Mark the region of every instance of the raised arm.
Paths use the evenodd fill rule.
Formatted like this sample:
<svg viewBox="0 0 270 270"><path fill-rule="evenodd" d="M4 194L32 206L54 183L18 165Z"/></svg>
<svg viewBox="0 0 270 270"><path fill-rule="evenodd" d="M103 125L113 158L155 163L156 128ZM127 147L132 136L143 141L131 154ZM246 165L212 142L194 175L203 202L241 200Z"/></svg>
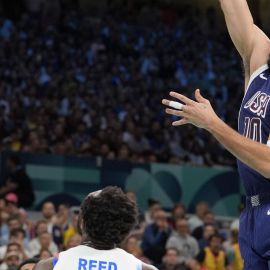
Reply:
<svg viewBox="0 0 270 270"><path fill-rule="evenodd" d="M270 47L269 40L265 34L255 25L249 8L246 0L219 0L224 14L229 33L236 48L240 54L244 62L247 73L246 75L249 76L257 69L261 66L267 63L268 58L270 51Z"/></svg>
<svg viewBox="0 0 270 270"><path fill-rule="evenodd" d="M242 57L242 58L246 58L250 57L254 45L255 37L255 28L252 16L247 3L246 0L220 0L221 5L225 18L228 30L234 44L236 48Z"/></svg>

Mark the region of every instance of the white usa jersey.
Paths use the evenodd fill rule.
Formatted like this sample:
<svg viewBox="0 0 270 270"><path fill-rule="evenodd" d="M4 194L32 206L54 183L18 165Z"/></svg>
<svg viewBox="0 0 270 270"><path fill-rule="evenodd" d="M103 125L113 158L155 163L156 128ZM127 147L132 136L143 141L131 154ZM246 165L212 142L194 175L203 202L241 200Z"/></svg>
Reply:
<svg viewBox="0 0 270 270"><path fill-rule="evenodd" d="M57 262L55 262L54 270L142 270L142 262L136 258L132 255L121 249L117 248L110 250L99 250L83 245L78 246L68 250L60 253Z"/></svg>

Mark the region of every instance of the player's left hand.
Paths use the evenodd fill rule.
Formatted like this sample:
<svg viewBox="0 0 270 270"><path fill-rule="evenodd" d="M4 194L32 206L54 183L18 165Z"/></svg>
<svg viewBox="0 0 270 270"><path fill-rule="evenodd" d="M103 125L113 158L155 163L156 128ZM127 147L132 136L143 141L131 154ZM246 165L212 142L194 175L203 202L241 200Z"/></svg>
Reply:
<svg viewBox="0 0 270 270"><path fill-rule="evenodd" d="M172 115L181 117L182 119L172 123L173 126L179 126L187 124L192 124L197 127L202 128L209 130L210 127L214 125L215 122L219 120L218 116L217 116L212 107L209 101L202 96L198 88L195 92L195 97L196 101L190 99L185 96L175 92L170 92L170 96L175 98L179 100L183 105L181 110L171 109L167 108L165 113ZM165 105L170 107L170 100L164 99L161 102Z"/></svg>

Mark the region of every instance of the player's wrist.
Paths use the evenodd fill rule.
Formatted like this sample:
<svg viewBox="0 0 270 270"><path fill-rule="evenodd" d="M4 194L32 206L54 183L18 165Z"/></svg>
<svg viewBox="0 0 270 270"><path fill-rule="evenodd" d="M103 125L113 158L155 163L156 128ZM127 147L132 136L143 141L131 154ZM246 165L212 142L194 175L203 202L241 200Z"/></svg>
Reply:
<svg viewBox="0 0 270 270"><path fill-rule="evenodd" d="M212 119L209 123L209 124L206 129L209 132L214 135L215 134L220 130L222 130L222 127L224 123L217 115L216 117Z"/></svg>

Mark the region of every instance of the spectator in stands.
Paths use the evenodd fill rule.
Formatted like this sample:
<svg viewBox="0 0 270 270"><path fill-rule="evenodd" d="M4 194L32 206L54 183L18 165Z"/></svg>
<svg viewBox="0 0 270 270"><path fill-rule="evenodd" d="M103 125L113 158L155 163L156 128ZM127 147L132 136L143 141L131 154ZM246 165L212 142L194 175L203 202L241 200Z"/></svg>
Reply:
<svg viewBox="0 0 270 270"><path fill-rule="evenodd" d="M45 248L44 250L44 248L40 250L40 252L36 257L40 259L41 260L45 260L54 256L53 255L50 251L51 250L49 250Z"/></svg>
<svg viewBox="0 0 270 270"><path fill-rule="evenodd" d="M20 220L19 215L18 215L14 214L16 215L11 215L7 220L7 228L6 228L1 236L2 239L1 240L3 244L7 244L9 240L10 232L13 230L17 229L22 228L22 223L21 225Z"/></svg>
<svg viewBox="0 0 270 270"><path fill-rule="evenodd" d="M137 238L131 235L126 239L124 244L123 245L123 249L129 253L133 255L137 258L146 263L150 264L151 262L147 257L143 256L143 254L142 250L140 246L140 243Z"/></svg>
<svg viewBox="0 0 270 270"><path fill-rule="evenodd" d="M81 244L82 240L82 236L80 234L76 233L77 234L74 234L68 238L67 243L65 247L67 249L75 247Z"/></svg>
<svg viewBox="0 0 270 270"><path fill-rule="evenodd" d="M42 205L41 210L42 218L47 221L48 227L49 232L52 232L53 223L52 220L55 214L55 207L53 203L49 201L45 201Z"/></svg>
<svg viewBox="0 0 270 270"><path fill-rule="evenodd" d="M148 258L156 265L160 264L162 258L165 253L165 249L166 243L172 231L168 223L166 214L163 210L159 209L161 210L156 210L154 213L154 223L147 225L142 239L142 248L144 255Z"/></svg>
<svg viewBox="0 0 270 270"><path fill-rule="evenodd" d="M170 224L174 230L176 228L176 224L175 224L177 219L180 218L185 218L186 212L185 206L181 203L176 203L173 208L172 211L170 222Z"/></svg>
<svg viewBox="0 0 270 270"><path fill-rule="evenodd" d="M18 267L22 261L22 257L20 253L16 251L10 251L5 256L4 261L2 264L1 263L0 270L17 270Z"/></svg>
<svg viewBox="0 0 270 270"><path fill-rule="evenodd" d="M199 247L200 251L204 250L204 248L208 245L210 237L213 235L217 234L218 232L214 225L210 224L208 224L204 226L203 231L203 238L198 241L199 245Z"/></svg>
<svg viewBox="0 0 270 270"><path fill-rule="evenodd" d="M197 256L197 260L201 263L202 266L209 270L217 270L215 269L225 270L228 265L228 260L225 253L222 248L222 243L223 239L222 238L219 234L215 234L210 237L208 246Z"/></svg>
<svg viewBox="0 0 270 270"><path fill-rule="evenodd" d="M199 202L196 206L196 209L195 216L192 216L189 220L188 222L190 231L192 234L194 230L199 227L203 225L204 224L203 220L206 213L207 212L209 211L209 206L207 202L201 201L203 202Z"/></svg>
<svg viewBox="0 0 270 270"><path fill-rule="evenodd" d="M161 209L160 202L154 199L149 199L148 202L148 210L145 211L145 218L144 218L147 225L152 223L154 222L154 218L155 212Z"/></svg>
<svg viewBox="0 0 270 270"><path fill-rule="evenodd" d="M18 206L21 207L29 207L33 204L34 200L34 194L32 186L31 180L27 174L21 163L20 157L16 156L11 156L8 160L8 167L10 171L9 177L7 179L5 184L0 189L0 197L4 196L8 193L12 192L16 194L18 198Z"/></svg>
<svg viewBox="0 0 270 270"><path fill-rule="evenodd" d="M188 266L190 270L209 270L203 266L201 266L199 262L196 260L190 260L187 262L187 266Z"/></svg>
<svg viewBox="0 0 270 270"><path fill-rule="evenodd" d="M180 253L179 255L179 250L175 248L168 248L166 251L166 253L163 258L163 263L159 266L159 270L190 270L186 265L185 263L179 263L179 259Z"/></svg>
<svg viewBox="0 0 270 270"><path fill-rule="evenodd" d="M21 228L17 228L19 229L14 229L10 232L9 239L9 243L12 244L14 243L19 245L20 247L21 252L23 256L23 259L26 259L28 257L28 253L27 255L26 250L28 246L28 239L26 237L26 231Z"/></svg>
<svg viewBox="0 0 270 270"><path fill-rule="evenodd" d="M18 200L18 196L14 193L9 193L5 195L4 199L6 204L5 205L5 210L11 215L19 215Z"/></svg>
<svg viewBox="0 0 270 270"><path fill-rule="evenodd" d="M228 261L229 266L230 264L231 270L242 270L243 268L243 260L241 256L240 249L238 241L238 234L239 234L238 230L232 230L231 232L230 239L226 246L224 245Z"/></svg>
<svg viewBox="0 0 270 270"><path fill-rule="evenodd" d="M50 250L53 255L57 253L58 251L57 247L56 247L54 242L53 242L51 234L48 234L50 233L46 231L39 234L38 238L40 245L40 250L36 255L42 250ZM55 248L55 252L54 250Z"/></svg>
<svg viewBox="0 0 270 270"><path fill-rule="evenodd" d="M123 249L129 253L133 254L135 252L136 254L140 248L139 242L137 238L133 236L129 236L125 241L123 248Z"/></svg>
<svg viewBox="0 0 270 270"><path fill-rule="evenodd" d="M195 238L192 237L189 233L189 229L187 220L182 218L178 218L176 221L176 229L167 241L166 248L175 248L179 251L180 255L179 260L183 262L187 262L189 260L194 258L198 255L199 251L199 247L197 242Z"/></svg>
<svg viewBox="0 0 270 270"><path fill-rule="evenodd" d="M45 249L49 249L52 254L56 254L58 251L58 249L55 243L52 241L51 236L48 232L48 228L47 223L45 220L39 220L36 226L36 237L30 241L28 248L28 252L31 257L35 256L39 253L42 248Z"/></svg>
<svg viewBox="0 0 270 270"><path fill-rule="evenodd" d="M245 208L245 203L243 202L245 199L245 197L243 196L244 198L242 198L242 202L240 204L238 208L239 216L236 218L234 220L231 224L230 229L232 231L239 231L240 222L240 218L239 217L242 212Z"/></svg>
<svg viewBox="0 0 270 270"><path fill-rule="evenodd" d="M72 210L71 217L72 221L71 222L63 233L63 243L65 247L66 245L67 247L68 243L72 237L72 236L77 235L77 237L74 238L77 239L78 239L78 230L79 214L79 209L76 209L76 208Z"/></svg>
<svg viewBox="0 0 270 270"><path fill-rule="evenodd" d="M135 192L131 191L127 191L126 194L129 198L137 203L137 196ZM144 213L142 209L138 206L139 214L138 221L140 225L143 221L144 223Z"/></svg>
<svg viewBox="0 0 270 270"><path fill-rule="evenodd" d="M21 244L14 242L10 242L6 245L1 247L0 261L4 259L7 253L11 252L15 252L22 253L22 248Z"/></svg>
<svg viewBox="0 0 270 270"><path fill-rule="evenodd" d="M56 216L54 218L54 223L61 227L61 228L63 231L67 229L69 224L69 206L63 203L58 206L58 210Z"/></svg>
<svg viewBox="0 0 270 270"><path fill-rule="evenodd" d="M182 88L185 93L196 85L202 85L216 101L219 114L230 122L236 122L234 116L235 104L239 101L241 92L234 90L242 87L241 79L233 74L241 67L234 51L229 50L230 41L220 34L212 31L210 37L203 27L202 18L191 14L182 17L174 16L175 23L168 28L159 16L153 16L153 10L160 14L160 8L156 2L147 13L136 8L129 17L125 18L124 14L131 14L120 7L113 12L114 16L105 12L100 21L90 20L75 10L65 12L53 25L51 21L43 20L44 16L35 16L25 13L17 23L4 18L0 31L0 39L5 41L0 49L1 59L0 65L1 73L0 108L0 149L38 153L44 153L91 155L142 162L150 161L215 165L216 163L229 164L232 158L226 156L218 144L206 135L198 134L207 137L198 143L193 143L193 138L198 137L197 132L190 128L184 134L164 129L170 120L166 118L161 107L155 106L167 89L168 84L172 88ZM190 33L195 33L200 41L200 52L196 50L198 44L190 38ZM148 25L149 13L158 25ZM39 0L32 1L36 6L31 10L39 10ZM108 137L105 141L99 136L100 130ZM207 142L208 152L201 151ZM189 46L184 46L183 40L189 40ZM219 65L221 57L224 62L223 67ZM121 148L125 141L128 146ZM235 100L229 104L226 100ZM102 115L103 108L108 108ZM181 53L176 49L182 47ZM151 98L154 90L155 98Z"/></svg>
<svg viewBox="0 0 270 270"><path fill-rule="evenodd" d="M53 239L54 242L58 245L60 245L62 242L62 231L61 226L57 224L57 219L55 209L55 207L53 203L49 201L47 201L42 204L42 208L41 211L43 219L47 221L48 232L52 235Z"/></svg>
<svg viewBox="0 0 270 270"><path fill-rule="evenodd" d="M217 227L214 214L210 211L207 211L204 216L203 219L203 224L195 229L192 234L192 236L196 238L198 241L202 239L203 237L204 227L208 225L211 225Z"/></svg>

